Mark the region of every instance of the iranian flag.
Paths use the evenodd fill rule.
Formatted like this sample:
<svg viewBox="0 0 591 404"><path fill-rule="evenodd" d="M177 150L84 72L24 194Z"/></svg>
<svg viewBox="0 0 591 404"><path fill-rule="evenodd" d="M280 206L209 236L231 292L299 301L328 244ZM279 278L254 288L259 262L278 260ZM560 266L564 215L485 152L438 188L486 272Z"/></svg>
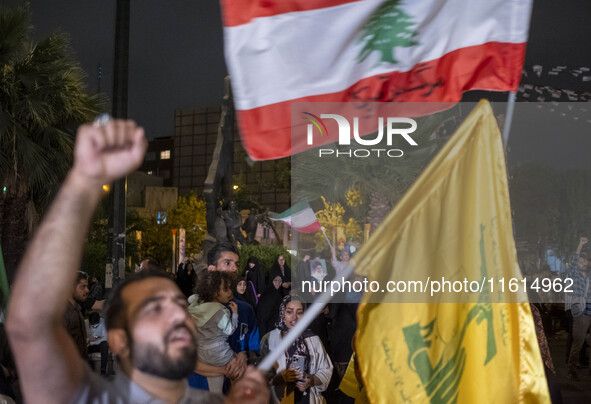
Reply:
<svg viewBox="0 0 591 404"><path fill-rule="evenodd" d="M316 217L314 212L307 201L301 201L296 204L284 212L275 216L270 220L281 221L289 225L294 230L304 233L312 233L321 230L321 226Z"/></svg>
<svg viewBox="0 0 591 404"><path fill-rule="evenodd" d="M292 140L290 132L291 102L458 102L465 91L476 89L498 91L515 91L519 83L525 51L532 0L252 0L221 0L224 26L225 51L243 144L252 159L261 160L285 157L307 149L305 138Z"/></svg>

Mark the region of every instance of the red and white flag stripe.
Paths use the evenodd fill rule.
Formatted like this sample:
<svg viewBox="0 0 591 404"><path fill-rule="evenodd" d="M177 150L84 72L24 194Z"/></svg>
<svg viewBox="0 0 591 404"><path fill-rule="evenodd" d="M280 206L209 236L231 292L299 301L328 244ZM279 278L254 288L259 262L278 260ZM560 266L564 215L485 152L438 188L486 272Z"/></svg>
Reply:
<svg viewBox="0 0 591 404"><path fill-rule="evenodd" d="M394 48L394 63L382 62L378 51L371 52L367 58L359 60L365 43L360 39L368 21L385 0L265 0L221 0L224 21L225 49L244 146L253 159L260 160L284 157L302 150L306 145L292 145L290 133L290 102L316 102L383 101L387 102L434 101L459 101L463 92L472 89L514 91L518 85L524 57L532 0L440 0L400 1L397 7L409 16L415 36L413 46Z"/></svg>
<svg viewBox="0 0 591 404"><path fill-rule="evenodd" d="M322 230L321 226L316 217L314 212L309 205L307 201L301 201L296 204L285 211L271 218L270 220L281 221L289 225L293 229L303 233L310 233Z"/></svg>

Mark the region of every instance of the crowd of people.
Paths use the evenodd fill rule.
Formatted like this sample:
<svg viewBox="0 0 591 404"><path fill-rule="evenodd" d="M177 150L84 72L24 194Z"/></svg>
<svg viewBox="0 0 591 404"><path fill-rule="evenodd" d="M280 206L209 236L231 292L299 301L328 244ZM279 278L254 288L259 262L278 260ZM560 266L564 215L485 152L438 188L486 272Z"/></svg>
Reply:
<svg viewBox="0 0 591 404"><path fill-rule="evenodd" d="M5 325L19 377L23 401L33 403L146 403L219 403L224 401L222 395L190 387L188 379L199 367L197 347L198 333L195 321L189 313L189 304L185 295L168 275L154 266L149 260L142 264L142 270L119 283L104 302L96 299L90 308L102 311L109 349L117 359L118 369L114 377L106 378L91 370L85 359L89 339L81 304L89 295L88 278L79 272L84 241L93 214L102 196L102 186L117 180L139 167L143 160L147 145L143 131L133 121L103 120L96 124L81 126L78 130L74 152L74 164L22 258L11 292ZM237 354L224 370L234 381L225 398L225 402L268 403L269 391L264 376L253 367L247 368L243 354ZM224 271L231 267L233 253L223 253L208 269ZM102 336L98 334L101 322L94 319L89 326L92 342L97 342L100 350ZM72 331L75 327L78 338L73 338Z"/></svg>
<svg viewBox="0 0 591 404"><path fill-rule="evenodd" d="M357 326L356 311L361 295L348 295L344 303L329 304L278 358L271 374L264 375L253 366L268 353L278 350L282 339L301 319L314 295L297 287L306 281L318 282L342 275L351 257L349 251L343 249L338 260L336 250L332 248L329 267L321 258L304 254L293 274L284 256L278 256L268 272L257 257L249 257L245 268L238 268L239 256L234 244L219 242L207 252L204 263L183 263L174 280L153 258L142 261L139 271L116 285L105 301L100 281L79 270L84 240L92 216L102 196L102 186L126 175L142 163L146 147L143 130L130 121L111 120L97 125L82 125L78 131L73 166L22 259L12 290L5 325L14 358L14 370L18 371L22 396L12 390L8 380L11 370L3 366L0 375L0 396L28 402L145 403L268 403L272 392L284 403L345 403L355 401L337 390L353 355L353 337ZM583 249L588 240L582 236L567 275L573 280L573 291L565 305L570 321L569 376L578 379L577 366L591 323L591 294L588 259ZM532 307L544 362L550 373L554 372L537 307ZM100 352L100 373L92 370L87 362L89 353ZM116 358L116 372L108 366L109 358Z"/></svg>
<svg viewBox="0 0 591 404"><path fill-rule="evenodd" d="M212 402L268 403L271 386L282 402L319 403L335 394L341 372L338 366L348 362L352 352L351 341L355 328L355 310L326 307L308 329L279 357L271 374L264 375L253 366L267 353L275 351L284 335L297 324L307 307L307 300L298 296L292 282L292 272L283 256L279 256L269 271L262 267L257 257L250 257L245 268L238 269L238 252L232 244L218 243L207 252L205 264L184 263L174 280L153 258L142 261L139 271L119 283L105 297L99 280L79 271L84 240L92 215L102 196L102 184L111 183L141 165L146 148L143 130L130 121L110 120L79 127L75 149L74 164L22 259L14 284L5 322L22 394L12 394L7 383L0 378L0 393L19 401L52 403L75 402L108 403L152 402L175 403ZM307 257L298 269L300 276L315 277ZM100 372L89 367L89 354L100 353Z"/></svg>

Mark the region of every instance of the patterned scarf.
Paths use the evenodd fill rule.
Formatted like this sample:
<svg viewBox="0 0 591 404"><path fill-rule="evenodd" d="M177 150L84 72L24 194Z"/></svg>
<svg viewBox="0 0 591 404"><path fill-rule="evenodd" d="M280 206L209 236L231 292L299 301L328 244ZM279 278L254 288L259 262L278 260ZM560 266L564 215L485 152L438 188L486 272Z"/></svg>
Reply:
<svg viewBox="0 0 591 404"><path fill-rule="evenodd" d="M286 357L286 368L290 368L294 354L295 355L300 355L305 357L305 372L308 373L309 371L310 356L306 345L304 339L314 334L311 331L307 330L295 340L285 353ZM287 304L292 301L300 301L305 311L306 305L301 297L296 295L286 295L283 299L279 309L279 319L275 326L281 331L282 335L285 335L289 330L285 322L285 313Z"/></svg>
<svg viewBox="0 0 591 404"><path fill-rule="evenodd" d="M286 364L286 369L289 369L293 361L294 355L299 355L304 357L304 373L309 374L310 372L310 354L304 340L314 335L310 330L305 330L292 344L285 352ZM295 301L301 302L303 308L306 309L306 305L301 297L296 295L288 295L284 297L280 306L279 319L275 326L281 331L282 336L286 334L289 330L285 322L285 312L288 302ZM286 388L286 395L294 394L294 404L308 404L310 398L308 391L302 392L295 388L295 383L287 383Z"/></svg>

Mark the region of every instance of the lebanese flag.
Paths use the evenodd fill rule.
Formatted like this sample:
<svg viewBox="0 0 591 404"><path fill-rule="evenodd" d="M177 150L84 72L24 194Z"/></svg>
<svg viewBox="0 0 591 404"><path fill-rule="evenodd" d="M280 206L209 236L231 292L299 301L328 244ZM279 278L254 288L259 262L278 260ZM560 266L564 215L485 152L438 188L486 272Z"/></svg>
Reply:
<svg viewBox="0 0 591 404"><path fill-rule="evenodd" d="M304 233L312 233L321 230L321 226L316 217L314 212L309 205L307 201L301 201L296 204L284 212L273 217L270 220L281 221L289 225L294 230Z"/></svg>
<svg viewBox="0 0 591 404"><path fill-rule="evenodd" d="M497 91L516 91L520 79L533 0L252 0L221 0L224 26L225 51L243 145L253 160L264 160L284 157L308 149L304 137L291 140L291 102L459 102L463 92L474 89Z"/></svg>

